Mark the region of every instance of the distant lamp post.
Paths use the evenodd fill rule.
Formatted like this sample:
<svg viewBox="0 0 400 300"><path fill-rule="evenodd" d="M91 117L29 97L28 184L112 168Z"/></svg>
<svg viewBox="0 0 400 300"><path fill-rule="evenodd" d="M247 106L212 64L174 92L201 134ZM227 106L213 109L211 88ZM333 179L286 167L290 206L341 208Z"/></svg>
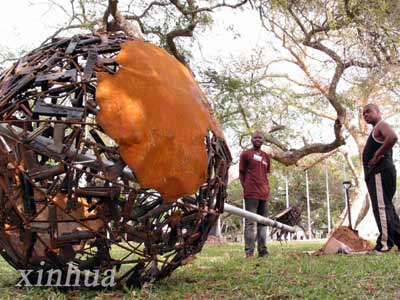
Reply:
<svg viewBox="0 0 400 300"><path fill-rule="evenodd" d="M350 188L354 186L354 183L352 181L346 180L348 181L343 181L343 185L346 193L347 211L348 213L349 225L350 229L354 229L352 228L351 213L350 201L349 192Z"/></svg>

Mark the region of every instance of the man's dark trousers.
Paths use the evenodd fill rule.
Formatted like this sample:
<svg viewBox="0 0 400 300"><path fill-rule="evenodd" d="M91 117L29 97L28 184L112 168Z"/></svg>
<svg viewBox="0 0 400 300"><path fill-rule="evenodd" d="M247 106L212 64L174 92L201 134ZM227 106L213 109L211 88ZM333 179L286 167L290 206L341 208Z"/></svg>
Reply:
<svg viewBox="0 0 400 300"><path fill-rule="evenodd" d="M257 233L255 237L255 230L256 222L249 220L246 217L245 222L245 230L244 234L245 240L245 252L248 256L254 254L255 246L255 241L257 238L257 245L258 253L261 257L267 254L266 240L267 234L267 226L263 224L257 223ZM251 199L245 199L245 210L258 214L265 217L267 216L267 201L263 200Z"/></svg>
<svg viewBox="0 0 400 300"><path fill-rule="evenodd" d="M380 233L376 243L375 249L379 251L388 251L395 245L400 246L400 221L392 201L394 195L396 191L396 169L393 167L382 170L381 172L367 176L366 182L371 200L374 216Z"/></svg>

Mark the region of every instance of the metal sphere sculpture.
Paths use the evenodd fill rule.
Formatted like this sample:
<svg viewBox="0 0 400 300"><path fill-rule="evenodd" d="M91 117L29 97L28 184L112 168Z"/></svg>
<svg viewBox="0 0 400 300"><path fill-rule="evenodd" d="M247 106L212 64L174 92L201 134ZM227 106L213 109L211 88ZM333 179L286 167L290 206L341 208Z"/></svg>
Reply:
<svg viewBox="0 0 400 300"><path fill-rule="evenodd" d="M0 76L0 246L2 256L16 269L48 270L54 268L62 270L62 276L66 276L67 268L71 265L89 275L95 270L103 271L116 268L117 283L137 287L148 281L164 278L202 249L211 228L222 211L226 194L227 173L231 158L222 133L209 108L207 101L187 69L163 50L143 41L133 40L121 34L99 34L57 39L27 54Z"/></svg>

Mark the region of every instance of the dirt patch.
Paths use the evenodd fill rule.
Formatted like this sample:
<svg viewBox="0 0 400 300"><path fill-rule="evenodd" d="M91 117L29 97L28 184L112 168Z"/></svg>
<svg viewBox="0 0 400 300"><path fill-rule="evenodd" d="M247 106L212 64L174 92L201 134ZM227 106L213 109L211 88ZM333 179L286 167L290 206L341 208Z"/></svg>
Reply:
<svg viewBox="0 0 400 300"><path fill-rule="evenodd" d="M318 255L339 252L334 250L337 244L344 244L351 251L368 251L373 249L373 245L368 241L363 239L358 235L356 231L354 231L348 227L343 226L334 230L330 237L323 247L314 254Z"/></svg>

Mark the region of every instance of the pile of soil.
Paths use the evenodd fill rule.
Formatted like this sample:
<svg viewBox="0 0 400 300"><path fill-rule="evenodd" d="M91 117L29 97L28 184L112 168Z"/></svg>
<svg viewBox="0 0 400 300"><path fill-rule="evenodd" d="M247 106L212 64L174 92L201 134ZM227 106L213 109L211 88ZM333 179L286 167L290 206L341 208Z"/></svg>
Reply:
<svg viewBox="0 0 400 300"><path fill-rule="evenodd" d="M329 252L328 248L332 243L335 239L346 246L352 251L368 251L373 249L373 245L368 241L363 239L358 235L356 231L353 230L348 227L342 226L334 230L328 240L320 250L315 254L319 255L324 254Z"/></svg>

